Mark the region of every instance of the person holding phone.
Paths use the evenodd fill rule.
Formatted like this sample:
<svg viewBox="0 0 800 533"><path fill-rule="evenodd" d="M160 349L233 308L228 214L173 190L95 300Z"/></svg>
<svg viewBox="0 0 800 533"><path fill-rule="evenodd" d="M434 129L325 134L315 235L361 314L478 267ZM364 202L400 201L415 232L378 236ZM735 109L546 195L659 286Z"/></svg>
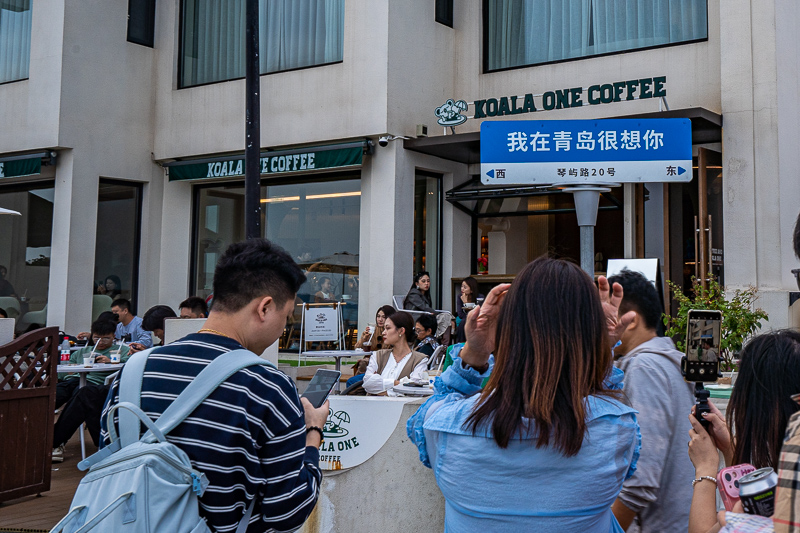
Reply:
<svg viewBox="0 0 800 533"><path fill-rule="evenodd" d="M623 289L617 283L609 295L607 278L599 277L600 294L590 277L571 262L542 257L527 265L512 283L495 286L482 304L467 315L466 344L456 347L453 365L436 381L434 394L409 420L406 433L418 448L423 465L434 468L435 479L446 500L445 530L459 532L506 533L510 531L556 531L560 533L617 533L621 530L610 508L624 481L634 473L641 443L635 410L625 404L620 389L622 372L613 367L611 348L632 319L632 313L618 314ZM480 383L488 376L489 381L483 390Z"/></svg>
<svg viewBox="0 0 800 533"><path fill-rule="evenodd" d="M317 409L306 399L301 400L291 379L275 367L248 366L233 374L217 388L180 424L168 434L167 439L186 453L193 467L207 475L209 486L200 498L200 513L212 531L236 531L246 509L252 507L251 531L293 531L299 528L311 513L319 495L322 474L319 468L319 450L329 410L327 401ZM146 361L141 394L141 409L157 419L195 377L220 354L243 348L260 355L280 337L295 308L296 293L305 280L305 275L284 250L265 239L250 239L229 246L217 262L213 282L214 304L202 329L168 345L153 349ZM118 376L113 383L103 415L104 424L109 409L119 402L119 380ZM108 428L102 427L104 446L110 443Z"/></svg>
<svg viewBox="0 0 800 533"><path fill-rule="evenodd" d="M756 335L744 345L740 357L739 375L729 401L725 418L713 403L709 404L711 411L704 418L710 422L708 431L695 419L693 407L689 418L692 428L689 432L688 454L696 470L694 478L703 480L694 484L688 533L705 533L719 524L716 512L716 483L715 479L719 469L719 450L722 454L726 467L747 463L757 468L772 467L777 473L782 446L790 417L800 410L792 396L800 391L800 333L789 329Z"/></svg>

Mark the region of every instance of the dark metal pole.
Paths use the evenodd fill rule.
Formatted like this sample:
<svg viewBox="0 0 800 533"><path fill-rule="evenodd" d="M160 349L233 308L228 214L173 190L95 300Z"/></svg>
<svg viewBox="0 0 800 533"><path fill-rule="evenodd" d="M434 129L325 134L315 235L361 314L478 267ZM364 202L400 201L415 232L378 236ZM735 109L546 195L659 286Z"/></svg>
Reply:
<svg viewBox="0 0 800 533"><path fill-rule="evenodd" d="M261 237L260 218L261 218L260 203L260 92L259 45L259 0L246 0L246 94L245 125L246 131L245 164L245 234L247 239L257 238Z"/></svg>

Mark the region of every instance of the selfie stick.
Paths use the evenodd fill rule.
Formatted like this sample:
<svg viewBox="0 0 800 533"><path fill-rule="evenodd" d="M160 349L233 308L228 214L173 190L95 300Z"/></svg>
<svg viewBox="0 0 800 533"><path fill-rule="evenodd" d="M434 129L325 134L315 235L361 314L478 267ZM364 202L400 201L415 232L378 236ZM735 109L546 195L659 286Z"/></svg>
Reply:
<svg viewBox="0 0 800 533"><path fill-rule="evenodd" d="M704 388L703 382L695 382L695 388L694 395L696 399L695 417L706 430L710 424L710 421L706 420L702 415L711 412L708 400L711 392Z"/></svg>

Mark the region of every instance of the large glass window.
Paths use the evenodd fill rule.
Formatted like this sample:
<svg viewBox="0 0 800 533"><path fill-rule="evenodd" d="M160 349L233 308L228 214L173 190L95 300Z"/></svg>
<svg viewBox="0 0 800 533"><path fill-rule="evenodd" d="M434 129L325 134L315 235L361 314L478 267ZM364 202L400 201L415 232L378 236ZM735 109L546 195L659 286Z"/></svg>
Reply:
<svg viewBox="0 0 800 533"><path fill-rule="evenodd" d="M485 70L489 71L645 48L707 39L707 0L628 0L624 1L614 0L484 0Z"/></svg>
<svg viewBox="0 0 800 533"><path fill-rule="evenodd" d="M441 179L438 175L417 171L415 178L414 203L414 252L413 257L415 273L426 271L430 273L431 279L430 293L435 307L440 306L443 281L440 257L441 253L441 212L440 208L441 200Z"/></svg>
<svg viewBox="0 0 800 533"><path fill-rule="evenodd" d="M344 0L260 0L260 70L262 74L326 64L343 61ZM181 70L181 87L204 84L245 77L245 0L182 0Z"/></svg>
<svg viewBox="0 0 800 533"><path fill-rule="evenodd" d="M29 72L31 33L31 6L32 0L0 0L0 83L24 79L28 78Z"/></svg>
<svg viewBox="0 0 800 533"><path fill-rule="evenodd" d="M0 186L0 207L20 212L22 216L0 214L0 305L8 314L9 318L17 319L16 327L17 331L24 331L45 325L51 252L54 189L52 182L39 185Z"/></svg>
<svg viewBox="0 0 800 533"><path fill-rule="evenodd" d="M94 278L95 282L95 294L105 294L114 299L121 297L132 301L136 311L136 302L138 287L138 273L140 238L141 185L107 180L101 180L99 186Z"/></svg>
<svg viewBox="0 0 800 533"><path fill-rule="evenodd" d="M298 298L304 302L336 301L345 303L343 317L347 330L356 327L359 295L360 179L350 175L336 180L283 183L272 181L261 186L262 230L265 237L284 248L306 272L308 280L298 292ZM214 271L217 260L230 244L244 239L244 184L237 183L197 188L195 227L194 275L192 293L205 298L211 295Z"/></svg>

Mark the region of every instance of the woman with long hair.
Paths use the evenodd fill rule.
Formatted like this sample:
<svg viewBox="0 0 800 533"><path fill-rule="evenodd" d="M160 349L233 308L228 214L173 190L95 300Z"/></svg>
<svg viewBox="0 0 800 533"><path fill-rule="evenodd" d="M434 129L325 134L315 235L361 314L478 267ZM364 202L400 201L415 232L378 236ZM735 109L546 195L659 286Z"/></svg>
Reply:
<svg viewBox="0 0 800 533"><path fill-rule="evenodd" d="M430 293L431 279L428 272L423 271L418 273L414 276L412 286L406 296L403 305L404 309L418 311L423 311L436 314L436 310L433 308Z"/></svg>
<svg viewBox="0 0 800 533"><path fill-rule="evenodd" d="M477 281L474 277L470 276L463 279L460 288L460 294L456 301L456 314L455 318L456 326L456 343L465 342L464 326L467 314L473 305L477 303L477 298L484 298L478 292L478 286Z"/></svg>
<svg viewBox="0 0 800 533"><path fill-rule="evenodd" d="M689 526L689 533L706 532L717 524L715 500L716 485L707 478L716 478L719 468L718 450L723 454L726 466L748 463L758 468L770 467L778 472L779 460L789 418L800 410L792 395L800 393L800 333L792 330L782 330L755 336L746 343L740 354L739 373L728 404L725 419L716 406L709 402L711 412L704 416L710 423L707 431L691 414L690 418L693 427L690 431L689 456L695 466L697 482L694 487Z"/></svg>
<svg viewBox="0 0 800 533"><path fill-rule="evenodd" d="M385 324L385 319L393 314L397 311L391 305L383 305L377 311L375 317L375 323L374 332L366 328L361 337L354 347L357 349L362 348L368 348L372 350L380 350L383 346L383 331Z"/></svg>
<svg viewBox="0 0 800 533"><path fill-rule="evenodd" d="M487 296L485 303L468 313L465 330L467 343L455 349L454 364L436 381L435 393L408 422L408 435L418 446L423 464L433 466L438 485L446 499L445 531L499 532L516 531L622 532L610 508L624 481L634 473L640 438L634 410L623 403L619 385L622 372L612 366L610 330L617 338L632 319L631 312L616 320L623 290L617 283L609 300L607 279L600 278L600 292L579 266L560 260L541 258L530 263L511 284L498 285ZM479 385L488 375L490 381L482 391Z"/></svg>
<svg viewBox="0 0 800 533"><path fill-rule="evenodd" d="M414 321L410 314L402 311L397 311L385 320L383 335L383 342L393 347L376 351L370 358L363 381L364 390L370 395L382 395L397 396L392 389L404 377L409 377L417 381L422 381L422 372L427 371L427 357L423 354L412 350L411 345L417 336L414 327Z"/></svg>

